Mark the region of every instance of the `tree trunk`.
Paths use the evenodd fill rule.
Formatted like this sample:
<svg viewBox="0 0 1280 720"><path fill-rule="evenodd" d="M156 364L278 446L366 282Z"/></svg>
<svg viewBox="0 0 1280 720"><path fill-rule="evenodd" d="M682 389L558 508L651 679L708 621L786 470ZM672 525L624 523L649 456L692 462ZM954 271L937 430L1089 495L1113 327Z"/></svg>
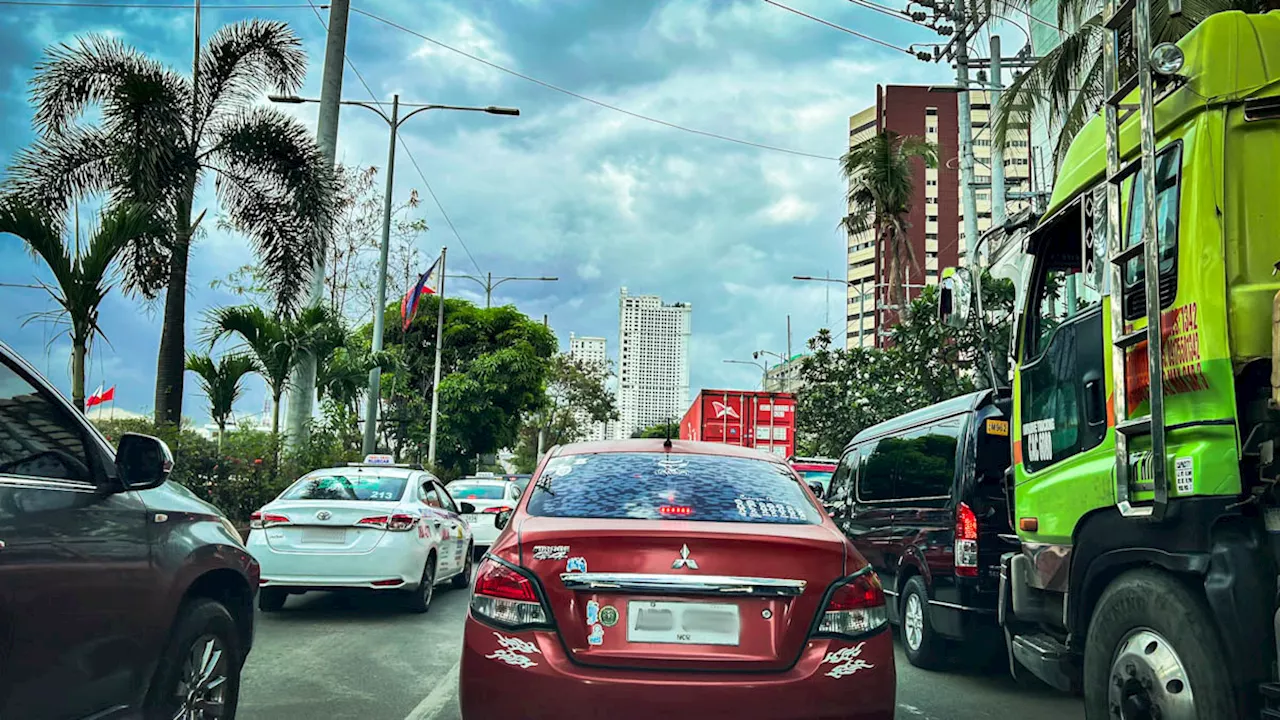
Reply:
<svg viewBox="0 0 1280 720"><path fill-rule="evenodd" d="M278 435L279 429L281 399L283 392L282 390L273 390L272 424L271 429L273 435Z"/></svg>
<svg viewBox="0 0 1280 720"><path fill-rule="evenodd" d="M155 424L181 426L185 370L185 313L187 289L187 275L191 235L191 193L179 204L175 242L172 250L164 310L162 331L157 362L155 404Z"/></svg>
<svg viewBox="0 0 1280 720"><path fill-rule="evenodd" d="M72 371L72 399L76 409L83 413L85 409L85 364L87 349L85 339L77 335L73 340Z"/></svg>
<svg viewBox="0 0 1280 720"><path fill-rule="evenodd" d="M218 429L217 449L220 455L222 447L226 424L224 419L223 421L217 423Z"/></svg>

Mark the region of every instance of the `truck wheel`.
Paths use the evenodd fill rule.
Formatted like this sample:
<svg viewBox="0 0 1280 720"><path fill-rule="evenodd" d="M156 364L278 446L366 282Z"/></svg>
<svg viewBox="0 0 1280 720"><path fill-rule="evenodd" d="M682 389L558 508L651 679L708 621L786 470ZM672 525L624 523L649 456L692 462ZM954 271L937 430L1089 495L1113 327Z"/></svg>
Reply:
<svg viewBox="0 0 1280 720"><path fill-rule="evenodd" d="M1189 719L1204 720L1238 717L1227 660L1214 627L1215 621L1202 599L1169 574L1149 569L1129 571L1112 582L1101 596L1089 624L1084 655L1084 693L1087 720Z"/></svg>
<svg viewBox="0 0 1280 720"><path fill-rule="evenodd" d="M944 641L933 629L929 618L927 590L921 577L917 575L911 577L904 586L902 594L901 622L903 646L908 659L912 665L926 669L935 669L941 666L943 658Z"/></svg>

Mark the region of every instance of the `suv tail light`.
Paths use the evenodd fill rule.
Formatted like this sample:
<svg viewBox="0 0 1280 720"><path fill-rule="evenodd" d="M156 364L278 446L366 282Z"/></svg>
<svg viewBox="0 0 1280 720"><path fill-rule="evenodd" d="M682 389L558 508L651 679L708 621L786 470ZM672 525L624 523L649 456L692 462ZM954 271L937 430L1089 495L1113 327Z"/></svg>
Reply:
<svg viewBox="0 0 1280 720"><path fill-rule="evenodd" d="M256 511L251 514L250 519L250 529L256 529L260 530L269 527L288 524L291 522L288 517L280 514L270 513L265 513L261 511Z"/></svg>
<svg viewBox="0 0 1280 720"><path fill-rule="evenodd" d="M499 514L504 512L508 512L513 510L513 508L509 506L498 506L486 508L480 511L481 513L494 514Z"/></svg>
<svg viewBox="0 0 1280 720"><path fill-rule="evenodd" d="M470 607L472 614L482 620L507 628L550 627L550 615L542 601L533 580L518 569L487 556L477 569Z"/></svg>
<svg viewBox="0 0 1280 720"><path fill-rule="evenodd" d="M954 553L954 565L956 575L962 577L978 577L978 528L976 515L966 503L960 503L956 509Z"/></svg>
<svg viewBox="0 0 1280 720"><path fill-rule="evenodd" d="M853 577L831 591L819 625L817 629L818 634L846 637L863 635L887 624L887 613L884 594L878 577L869 569Z"/></svg>
<svg viewBox="0 0 1280 720"><path fill-rule="evenodd" d="M411 514L392 514L385 529L392 531L407 531L413 529L419 521L421 517Z"/></svg>

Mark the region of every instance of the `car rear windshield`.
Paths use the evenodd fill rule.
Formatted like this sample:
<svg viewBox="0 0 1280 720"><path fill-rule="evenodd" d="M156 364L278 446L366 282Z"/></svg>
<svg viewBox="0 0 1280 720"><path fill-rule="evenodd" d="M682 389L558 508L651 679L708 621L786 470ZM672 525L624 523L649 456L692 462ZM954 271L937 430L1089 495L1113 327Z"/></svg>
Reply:
<svg viewBox="0 0 1280 720"><path fill-rule="evenodd" d="M395 501L402 497L407 481L406 477L375 476L369 475L345 476L339 474L303 477L281 495L281 500L333 500L356 501Z"/></svg>
<svg viewBox="0 0 1280 720"><path fill-rule="evenodd" d="M756 523L819 524L822 518L792 474L783 465L755 459L707 455L655 453L599 453L556 457L549 461L531 492L527 510L532 515L553 517L663 519Z"/></svg>
<svg viewBox="0 0 1280 720"><path fill-rule="evenodd" d="M455 482L449 485L447 489L454 499L502 499L504 495L504 487L500 485L480 485L459 483Z"/></svg>

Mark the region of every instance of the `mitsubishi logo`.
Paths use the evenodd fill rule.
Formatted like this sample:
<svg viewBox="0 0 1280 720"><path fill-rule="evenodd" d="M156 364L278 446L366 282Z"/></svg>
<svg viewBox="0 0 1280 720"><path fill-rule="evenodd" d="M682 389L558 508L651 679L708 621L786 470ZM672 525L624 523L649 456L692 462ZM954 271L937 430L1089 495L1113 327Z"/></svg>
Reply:
<svg viewBox="0 0 1280 720"><path fill-rule="evenodd" d="M315 516L317 520L324 521L329 520L332 516L330 512L322 510L317 512Z"/></svg>
<svg viewBox="0 0 1280 720"><path fill-rule="evenodd" d="M724 403L712 400L712 404L716 418L722 418L727 417L737 419L740 417L737 411L732 407Z"/></svg>
<svg viewBox="0 0 1280 720"><path fill-rule="evenodd" d="M672 565L672 569L680 569L685 568L694 570L698 569L698 565L696 561L690 557L690 552L687 543L681 547L680 557L675 560Z"/></svg>

